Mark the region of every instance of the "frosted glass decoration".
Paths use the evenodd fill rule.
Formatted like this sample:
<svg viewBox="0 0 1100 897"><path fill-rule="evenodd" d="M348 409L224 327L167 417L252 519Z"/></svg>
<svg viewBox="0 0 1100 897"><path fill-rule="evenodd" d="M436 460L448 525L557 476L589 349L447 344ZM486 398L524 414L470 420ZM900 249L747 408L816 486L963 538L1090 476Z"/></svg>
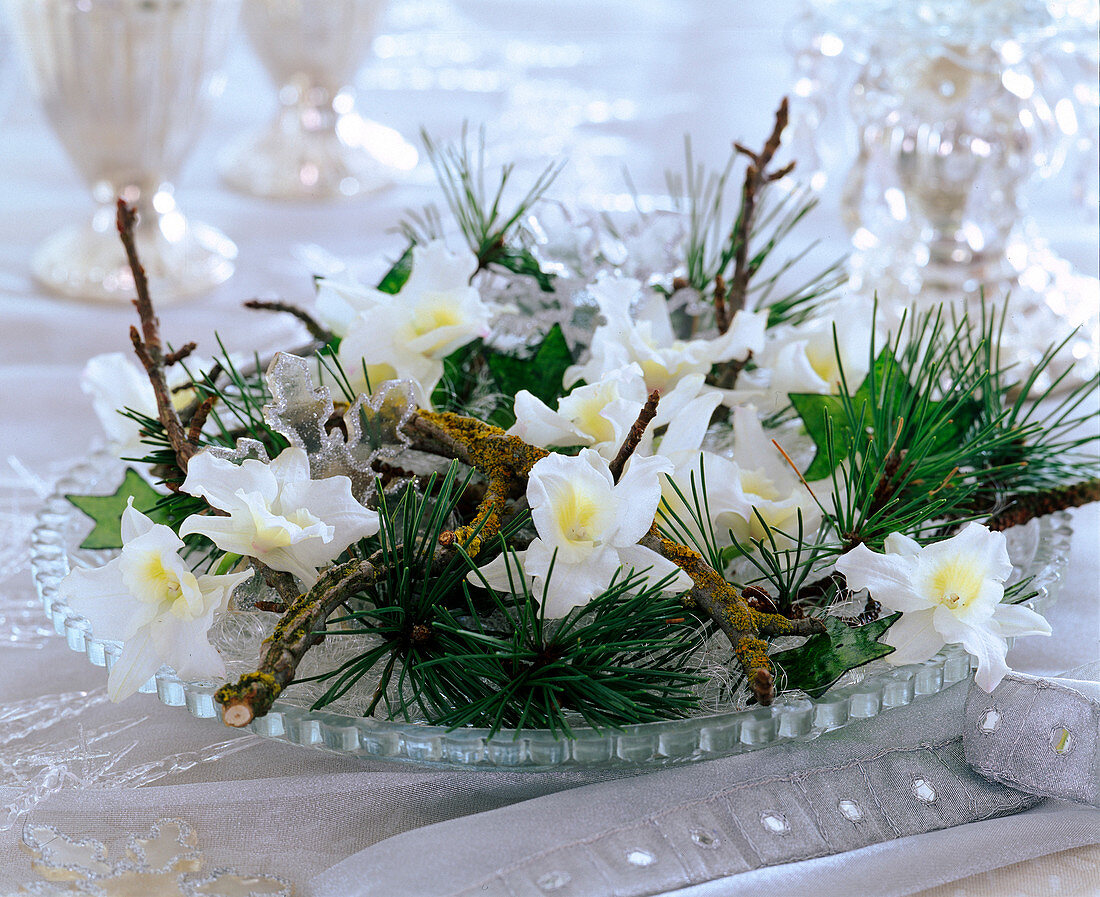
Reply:
<svg viewBox="0 0 1100 897"><path fill-rule="evenodd" d="M207 291L231 276L237 249L231 241L215 228L188 220L176 203L174 182L199 133L207 101L221 84L215 76L240 10L236 0L4 0L15 41L20 46L32 88L66 154L90 189L98 207L89 224L67 228L40 245L30 263L36 278L54 292L75 299L112 303L131 301L135 287L115 225L115 200L121 196L139 212L135 238L154 295L160 304Z"/></svg>
<svg viewBox="0 0 1100 897"><path fill-rule="evenodd" d="M844 219L852 235L852 290L879 299L884 323L893 327L903 311L953 301L973 307L1011 297L1011 310L1002 339L1003 363L1033 368L1046 347L1082 329L1034 386L1037 392L1068 369L1066 387L1089 377L1100 364L1100 280L1081 275L1051 253L1027 214L1024 187L1059 170L1079 131L1068 64L1075 51L1068 25L1041 0L849 0L806 0L802 17L791 33L796 52L795 155L808 160L811 184L822 187L832 172L848 170L841 198Z"/></svg>
<svg viewBox="0 0 1100 897"><path fill-rule="evenodd" d="M328 200L369 194L389 186L397 173L414 168L419 154L396 130L363 117L357 110L352 82L368 53L386 0L244 0L242 23L252 47L277 87L278 111L270 125L229 148L222 160L221 171L225 183L237 190L262 197L291 200Z"/></svg>

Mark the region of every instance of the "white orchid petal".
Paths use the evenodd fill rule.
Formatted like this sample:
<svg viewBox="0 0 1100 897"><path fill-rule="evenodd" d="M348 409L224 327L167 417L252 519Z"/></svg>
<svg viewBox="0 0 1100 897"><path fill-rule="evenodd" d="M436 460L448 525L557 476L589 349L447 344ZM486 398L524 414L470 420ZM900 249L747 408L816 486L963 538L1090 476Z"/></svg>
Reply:
<svg viewBox="0 0 1100 897"><path fill-rule="evenodd" d="M891 533L884 541L884 549L887 554L897 555L907 557L917 557L921 551L921 546L913 539L901 533Z"/></svg>
<svg viewBox="0 0 1100 897"><path fill-rule="evenodd" d="M453 289L457 285L468 286L470 278L477 268L477 260L469 253L458 254L450 251L444 240L434 240L429 242L416 244L412 251L412 266L410 275L400 294Z"/></svg>
<svg viewBox="0 0 1100 897"><path fill-rule="evenodd" d="M527 390L521 390L516 394L514 402L514 412L517 422L508 430L509 434L518 436L530 444L542 447L589 445L592 441L591 437L581 432L566 417L550 408Z"/></svg>
<svg viewBox="0 0 1100 897"><path fill-rule="evenodd" d="M921 555L931 564L949 561L957 557L965 558L967 564L974 568L976 575L984 579L991 579L1003 582L1012 573L1012 564L1008 555L1006 538L1002 532L992 532L985 526L973 522L968 524L957 534L949 539L926 546Z"/></svg>
<svg viewBox="0 0 1100 897"><path fill-rule="evenodd" d="M133 507L133 496L127 500L127 506L124 510L121 519L120 533L124 544L150 531L156 524L145 514Z"/></svg>
<svg viewBox="0 0 1100 897"><path fill-rule="evenodd" d="M638 542L652 526L661 497L662 489L661 474L672 474L673 468L669 460L661 456L638 456L633 456L615 488L617 507L616 531L613 538L613 544L620 546L632 545Z"/></svg>
<svg viewBox="0 0 1100 897"><path fill-rule="evenodd" d="M1005 639L987 627L969 626L960 623L956 617L944 606L935 610L936 625L941 631L948 630L952 635L948 641L962 645L977 661L975 681L978 686L988 693L993 691L1009 670L1005 661L1007 646Z"/></svg>
<svg viewBox="0 0 1100 897"><path fill-rule="evenodd" d="M885 658L892 664L901 665L920 663L934 656L945 644L945 640L933 624L933 610L922 610L903 614L901 618L890 627L881 642L897 649Z"/></svg>
<svg viewBox="0 0 1100 897"><path fill-rule="evenodd" d="M173 618L171 614L163 614L148 625L149 636L158 656L183 679L224 679L226 673L224 661L208 640L208 632L213 622L213 607L208 613L193 620L181 622Z"/></svg>
<svg viewBox="0 0 1100 897"><path fill-rule="evenodd" d="M721 362L735 360L744 360L751 353L758 353L764 350L768 311L752 312L741 310L736 313L726 333L711 342L710 353L712 362Z"/></svg>
<svg viewBox="0 0 1100 897"><path fill-rule="evenodd" d="M669 420L668 427L659 445L658 453L669 458L678 458L698 454L715 410L721 402L722 396L717 392L710 392L693 399L687 403Z"/></svg>
<svg viewBox="0 0 1100 897"><path fill-rule="evenodd" d="M692 588L694 584L690 576L677 565L659 554L641 545L618 547L617 552L620 565L627 569L632 568L639 574L644 572L651 586L668 576L675 574L674 578L664 587L665 591L676 593L684 592Z"/></svg>
<svg viewBox="0 0 1100 897"><path fill-rule="evenodd" d="M121 654L112 667L108 679L108 697L113 702L120 702L138 691L162 666L163 662L157 651L147 626L143 628L125 642Z"/></svg>
<svg viewBox="0 0 1100 897"><path fill-rule="evenodd" d="M380 524L378 513L363 506L353 497L351 480L347 476L340 475L316 480L305 480L289 483L283 489L283 507L288 510L295 508L308 509L309 513L334 529L330 549L341 551L349 545L378 532Z"/></svg>
<svg viewBox="0 0 1100 897"><path fill-rule="evenodd" d="M259 493L269 502L274 500L278 490L276 479L264 463L250 459L238 465L230 461L217 458L207 451L202 451L192 457L188 463L187 475L181 487L181 491L206 499L211 506L224 511L230 511L242 505L236 494L240 491Z"/></svg>
<svg viewBox="0 0 1100 897"><path fill-rule="evenodd" d="M180 536L200 534L208 538L223 552L251 556L255 550L248 516L243 516L238 512L232 516L192 515L184 520L179 529Z"/></svg>
<svg viewBox="0 0 1100 897"><path fill-rule="evenodd" d="M530 577L525 571L525 561L526 551L512 552L503 552L476 571L471 571L467 576L467 581L478 586L487 586L500 593L507 594L522 594L524 578L530 583Z"/></svg>
<svg viewBox="0 0 1100 897"><path fill-rule="evenodd" d="M549 580L543 582L542 586L545 590L543 611L546 617L552 619L564 617L575 607L582 606L606 588L619 569L617 554L612 551L597 551L589 555L582 564L571 564L562 560L560 553L555 561Z"/></svg>
<svg viewBox="0 0 1100 897"><path fill-rule="evenodd" d="M103 567L94 569L74 568L62 581L59 587L59 598L88 621L96 638L124 641L132 636L146 620L141 619L143 608L130 594L126 587L119 569L119 562L117 558Z"/></svg>
<svg viewBox="0 0 1100 897"><path fill-rule="evenodd" d="M836 560L836 569L845 576L849 588L856 592L867 588L873 598L890 610L898 610L908 613L933 606L931 602L915 591L912 583L916 559L903 556L875 553L863 545L859 545Z"/></svg>
<svg viewBox="0 0 1100 897"><path fill-rule="evenodd" d="M1019 637L1036 635L1047 636L1052 635L1052 628L1049 622L1037 612L1021 605L1009 605L1001 604L996 608L993 619L1001 635L1005 637Z"/></svg>
<svg viewBox="0 0 1100 897"><path fill-rule="evenodd" d="M325 278L318 282L315 308L319 321L340 337L344 336L358 316L390 301L391 297L376 290L344 280Z"/></svg>

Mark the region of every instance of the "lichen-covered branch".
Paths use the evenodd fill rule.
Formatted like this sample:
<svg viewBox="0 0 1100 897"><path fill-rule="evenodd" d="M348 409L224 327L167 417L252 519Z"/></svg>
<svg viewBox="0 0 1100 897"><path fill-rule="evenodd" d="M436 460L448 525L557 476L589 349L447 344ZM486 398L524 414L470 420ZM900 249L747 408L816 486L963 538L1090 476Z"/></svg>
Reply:
<svg viewBox="0 0 1100 897"><path fill-rule="evenodd" d="M499 428L474 419L447 412L421 412L417 413L408 425L414 432L447 447L452 455L482 473L487 479L486 492L471 523L440 536L443 545L459 544L473 558L484 544L499 533L510 495L522 489L533 465L548 454L546 450L533 446Z"/></svg>
<svg viewBox="0 0 1100 897"><path fill-rule="evenodd" d="M763 705L769 705L774 697L774 672L767 655L768 644L763 638L782 635L809 635L826 630L821 622L811 618L789 619L779 614L767 613L752 608L740 593L693 550L662 536L653 528L639 543L672 561L691 577L694 587L682 598L685 606L697 610L716 623L730 641L739 664L747 678L758 702Z"/></svg>
<svg viewBox="0 0 1100 897"><path fill-rule="evenodd" d="M241 676L237 682L224 685L215 693L215 699L223 705L222 716L226 724L235 727L247 726L253 719L265 715L285 686L292 681L298 665L308 650L324 638L325 621L332 612L351 595L375 583L383 571L375 558L365 560L353 560L332 568L324 573L310 591L294 600L277 625L272 635L264 642L265 650L257 671Z"/></svg>

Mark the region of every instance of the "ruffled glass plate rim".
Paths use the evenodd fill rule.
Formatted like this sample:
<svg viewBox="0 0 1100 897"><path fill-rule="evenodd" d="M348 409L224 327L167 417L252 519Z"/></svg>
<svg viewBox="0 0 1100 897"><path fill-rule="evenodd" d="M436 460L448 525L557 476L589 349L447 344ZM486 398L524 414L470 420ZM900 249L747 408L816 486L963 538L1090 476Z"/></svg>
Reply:
<svg viewBox="0 0 1100 897"><path fill-rule="evenodd" d="M630 726L617 730L576 729L570 738L546 730L500 731L466 728L448 731L445 727L359 717L298 706L281 699L267 715L252 722L248 729L261 736L350 756L453 767L502 768L533 771L581 766L668 765L711 759L792 741L808 740L851 722L903 707L971 677L971 659L961 648L951 645L923 664L893 667L882 661L869 665L859 682L836 685L816 700L798 692L782 694L771 707L724 712ZM70 557L95 557L79 548L72 533L82 515L64 496L101 484L116 468L121 477L122 465L103 451L77 462L40 509L31 538L31 566L35 585L47 617L72 650L86 654L92 664L110 669L122 650L119 642L95 638L88 621L58 599L58 584L70 570ZM1035 520L1037 549L1028 570L1037 594L1028 604L1038 610L1051 601L1065 571L1072 532L1065 512ZM220 683L182 680L164 666L140 691L156 694L164 705L185 707L194 717L221 719L214 695Z"/></svg>

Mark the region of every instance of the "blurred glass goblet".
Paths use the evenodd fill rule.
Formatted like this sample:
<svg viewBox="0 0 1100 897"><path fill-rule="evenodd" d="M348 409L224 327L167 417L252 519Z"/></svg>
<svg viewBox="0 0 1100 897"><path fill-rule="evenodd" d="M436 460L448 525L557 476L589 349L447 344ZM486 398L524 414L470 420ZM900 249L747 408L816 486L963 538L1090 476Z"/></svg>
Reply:
<svg viewBox="0 0 1100 897"><path fill-rule="evenodd" d="M370 48L386 0L243 0L242 23L255 52L278 87L279 111L270 126L230 148L222 160L222 177L231 187L258 196L283 199L329 199L370 193L391 185L395 172L413 168L417 160L417 151L394 130L359 116L350 84Z"/></svg>
<svg viewBox="0 0 1100 897"><path fill-rule="evenodd" d="M161 303L202 292L230 278L237 247L213 227L187 221L176 205L172 182L196 140L217 65L223 56L239 10L238 0L5 0L15 38L22 48L31 84L61 144L91 189L99 208L89 225L71 227L48 239L35 253L31 262L34 275L49 288L68 297L97 301L130 301L134 285L115 226L115 199L121 196L138 209L137 245L153 291Z"/></svg>

